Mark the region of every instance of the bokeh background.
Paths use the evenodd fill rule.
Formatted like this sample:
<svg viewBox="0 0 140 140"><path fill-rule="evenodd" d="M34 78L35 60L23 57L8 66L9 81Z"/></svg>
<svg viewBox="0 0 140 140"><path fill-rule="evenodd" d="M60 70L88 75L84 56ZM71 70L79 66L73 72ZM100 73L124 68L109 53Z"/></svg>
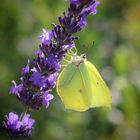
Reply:
<svg viewBox="0 0 140 140"><path fill-rule="evenodd" d="M49 109L42 108L41 110L35 112L31 112L32 117L36 119L36 123L33 130L33 136L28 140L106 140L140 140L140 0L100 0L101 4L98 8L98 15L88 17L88 26L81 32L75 35L80 36L80 40L76 42L79 54L80 54L86 51L88 58L98 69L110 88L113 100L112 108L110 111L102 108L91 109L83 113L79 113L65 110L62 103L54 90L53 93L55 97L50 106ZM21 68L26 65L27 59L35 56L34 54L38 47L39 42L37 38L41 33L42 28L47 28L52 29L51 23L54 22L58 24L57 17L67 10L68 3L63 0L2 0L0 3L0 125L2 122L5 114L8 114L8 112L13 111L20 114L24 109L21 103L17 101L14 95L9 95L9 90L13 79L19 81ZM7 140L9 139L0 127L0 140Z"/></svg>

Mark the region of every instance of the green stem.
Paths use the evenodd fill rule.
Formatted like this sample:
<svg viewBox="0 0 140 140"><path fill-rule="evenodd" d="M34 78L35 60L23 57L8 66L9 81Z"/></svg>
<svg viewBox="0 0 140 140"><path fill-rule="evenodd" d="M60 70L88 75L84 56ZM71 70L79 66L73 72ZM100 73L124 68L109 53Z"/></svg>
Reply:
<svg viewBox="0 0 140 140"><path fill-rule="evenodd" d="M20 120L22 120L25 114L28 112L29 108L30 107L26 107L26 108L25 112L21 115Z"/></svg>

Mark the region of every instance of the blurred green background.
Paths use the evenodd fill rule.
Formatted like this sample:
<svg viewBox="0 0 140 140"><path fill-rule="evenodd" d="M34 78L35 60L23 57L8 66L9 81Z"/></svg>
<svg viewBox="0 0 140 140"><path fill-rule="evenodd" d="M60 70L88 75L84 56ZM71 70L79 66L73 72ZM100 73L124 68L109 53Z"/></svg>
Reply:
<svg viewBox="0 0 140 140"><path fill-rule="evenodd" d="M91 109L83 113L79 113L65 110L63 105L57 95L55 89L53 93L55 97L50 106L49 109L42 108L41 110L35 112L31 112L33 118L37 120L33 130L33 136L28 140L106 140L140 140L140 0L100 0L101 3L98 9L97 15L88 17L88 26L81 32L77 34L81 40L76 42L79 54L88 51L88 58L98 69L110 88L113 100L112 108L110 111L101 108ZM9 95L9 90L11 85L11 81L14 79L19 82L21 68L26 65L26 62L29 57L33 59L35 50L37 50L39 42L37 38L41 33L42 28L47 28L52 29L51 23L54 22L58 24L57 17L62 14L64 10L66 11L68 4L63 0L6 0L2 0L0 6L0 125L2 122L5 114L11 111L16 112L20 114L24 109L22 105L13 95ZM8 140L8 138L0 127L0 140Z"/></svg>

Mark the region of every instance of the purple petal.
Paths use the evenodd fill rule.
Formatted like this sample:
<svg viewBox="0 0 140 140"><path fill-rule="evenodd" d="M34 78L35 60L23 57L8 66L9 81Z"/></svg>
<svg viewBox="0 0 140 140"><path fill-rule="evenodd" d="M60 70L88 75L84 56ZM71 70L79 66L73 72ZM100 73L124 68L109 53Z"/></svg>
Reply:
<svg viewBox="0 0 140 140"><path fill-rule="evenodd" d="M87 25L86 19L85 16L83 16L80 21L79 24L80 27L83 28Z"/></svg>
<svg viewBox="0 0 140 140"><path fill-rule="evenodd" d="M30 119L30 115L29 114L25 114L21 122L23 126L27 126L25 127L30 129L35 122L33 119Z"/></svg>
<svg viewBox="0 0 140 140"><path fill-rule="evenodd" d="M10 93L12 94L16 94L17 95L21 90L22 92L22 87L23 89L22 84L20 84L17 86L15 81L13 79L12 83L15 85L12 87L11 86Z"/></svg>
<svg viewBox="0 0 140 140"><path fill-rule="evenodd" d="M47 108L48 108L50 103L48 102L54 98L55 97L51 94L48 93L50 92L47 92L43 95L42 102L45 106Z"/></svg>
<svg viewBox="0 0 140 140"><path fill-rule="evenodd" d="M96 8L100 3L98 1L96 2L86 9L89 10L91 14L95 15L97 13Z"/></svg>
<svg viewBox="0 0 140 140"><path fill-rule="evenodd" d="M35 122L35 120L31 119L29 119L28 123L28 127L26 128L32 128L32 127Z"/></svg>
<svg viewBox="0 0 140 140"><path fill-rule="evenodd" d="M29 114L25 114L22 120L22 125L26 125L24 126L28 125L28 121L30 116Z"/></svg>
<svg viewBox="0 0 140 140"><path fill-rule="evenodd" d="M58 62L57 63L58 59L57 61L58 57L59 56L52 54L50 54L49 57L46 62L51 68L54 68L59 70L61 67L60 61Z"/></svg>
<svg viewBox="0 0 140 140"><path fill-rule="evenodd" d="M31 70L33 72L37 72L37 70L34 66Z"/></svg>
<svg viewBox="0 0 140 140"><path fill-rule="evenodd" d="M9 128L14 129L14 130L19 128L19 124L18 121L19 123L18 119L19 119L17 114L15 114L12 112L10 112L8 116L7 128L9 125Z"/></svg>
<svg viewBox="0 0 140 140"><path fill-rule="evenodd" d="M28 61L26 67L22 69L22 74L24 74L29 73L30 67L29 68L30 64L30 60L28 58Z"/></svg>
<svg viewBox="0 0 140 140"><path fill-rule="evenodd" d="M44 58L45 57L44 53L40 50L37 50L36 53L39 57L40 58Z"/></svg>
<svg viewBox="0 0 140 140"><path fill-rule="evenodd" d="M16 129L19 130L22 124L19 120L18 122L17 120Z"/></svg>
<svg viewBox="0 0 140 140"><path fill-rule="evenodd" d="M59 62L55 64L55 68L59 70L60 68L61 70L61 64Z"/></svg>
<svg viewBox="0 0 140 140"><path fill-rule="evenodd" d="M34 72L31 78L30 79L31 82L33 82L33 84L40 87L40 88L45 86L46 84L46 77L41 75L42 74L38 72Z"/></svg>
<svg viewBox="0 0 140 140"><path fill-rule="evenodd" d="M57 71L56 73L50 75L47 79L51 86L54 88L56 84L56 80L58 75Z"/></svg>
<svg viewBox="0 0 140 140"><path fill-rule="evenodd" d="M76 46L73 44L70 44L66 45L62 46L62 47L64 50L68 50L74 48Z"/></svg>
<svg viewBox="0 0 140 140"><path fill-rule="evenodd" d="M70 3L73 4L78 4L79 2L79 0L70 0Z"/></svg>
<svg viewBox="0 0 140 140"><path fill-rule="evenodd" d="M40 39L41 41L44 45L51 43L51 41L53 37L53 35L51 31L46 31L48 30L43 29L43 35L39 37L39 41Z"/></svg>
<svg viewBox="0 0 140 140"><path fill-rule="evenodd" d="M10 112L8 117L9 121L10 125L11 124L18 120L18 115L12 112Z"/></svg>

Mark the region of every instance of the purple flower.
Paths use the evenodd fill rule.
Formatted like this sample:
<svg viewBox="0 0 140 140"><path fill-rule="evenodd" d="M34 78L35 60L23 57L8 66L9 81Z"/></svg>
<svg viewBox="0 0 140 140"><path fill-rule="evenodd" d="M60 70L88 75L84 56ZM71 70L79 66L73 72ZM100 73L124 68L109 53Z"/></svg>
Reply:
<svg viewBox="0 0 140 140"><path fill-rule="evenodd" d="M39 37L39 38L44 45L46 45L52 42L51 41L51 40L53 36L51 31L48 31L44 29L42 29L43 31L43 35Z"/></svg>
<svg viewBox="0 0 140 140"><path fill-rule="evenodd" d="M68 45L64 45L61 47L65 50L69 50L75 47L75 45L74 44L70 44Z"/></svg>
<svg viewBox="0 0 140 140"><path fill-rule="evenodd" d="M26 127L26 129L31 129L33 124L36 122L32 119L30 119L30 115L29 114L25 114L23 117L22 121L21 122L22 125Z"/></svg>
<svg viewBox="0 0 140 140"><path fill-rule="evenodd" d="M45 87L46 83L46 77L41 75L42 74L38 72L34 72L31 78L30 77L30 81L34 84L33 85L40 87L39 88Z"/></svg>
<svg viewBox="0 0 140 140"><path fill-rule="evenodd" d="M22 91L23 86L21 85L23 84L16 85L16 83L13 79L12 83L15 85L12 87L11 86L10 93L12 94L16 94L16 95L21 91Z"/></svg>
<svg viewBox="0 0 140 140"><path fill-rule="evenodd" d="M79 2L79 0L70 0L70 3L73 4L78 4Z"/></svg>
<svg viewBox="0 0 140 140"><path fill-rule="evenodd" d="M25 114L23 117L22 113L20 117L18 117L18 115L12 112L10 112L8 116L7 114L5 117L6 118L3 122L2 126L5 131L11 136L13 137L20 138L30 137L33 134L31 133L32 127L35 122L33 119L31 119L29 114Z"/></svg>
<svg viewBox="0 0 140 140"><path fill-rule="evenodd" d="M80 28L84 28L87 24L86 19L83 15L81 19L79 22L79 24Z"/></svg>
<svg viewBox="0 0 140 140"><path fill-rule="evenodd" d="M37 50L36 53L37 54L39 58L44 58L45 57L44 53L40 50Z"/></svg>
<svg viewBox="0 0 140 140"><path fill-rule="evenodd" d="M58 75L57 71L56 73L51 74L47 79L52 88L55 88L57 76L58 76Z"/></svg>
<svg viewBox="0 0 140 140"><path fill-rule="evenodd" d="M30 61L29 58L27 64L25 68L23 68L21 73L24 74L29 73L30 67L29 68L30 64Z"/></svg>
<svg viewBox="0 0 140 140"><path fill-rule="evenodd" d="M100 3L98 2L96 2L94 3L86 9L86 10L90 12L90 14L96 15L95 14L97 13L96 8Z"/></svg>
<svg viewBox="0 0 140 140"><path fill-rule="evenodd" d="M50 102L48 102L54 98L52 94L49 94L48 90L43 96L42 100L43 98L43 105L45 105L46 109L47 107L48 109Z"/></svg>
<svg viewBox="0 0 140 140"><path fill-rule="evenodd" d="M60 62L59 62L55 64L55 68L58 70L62 69L61 68L61 66Z"/></svg>

